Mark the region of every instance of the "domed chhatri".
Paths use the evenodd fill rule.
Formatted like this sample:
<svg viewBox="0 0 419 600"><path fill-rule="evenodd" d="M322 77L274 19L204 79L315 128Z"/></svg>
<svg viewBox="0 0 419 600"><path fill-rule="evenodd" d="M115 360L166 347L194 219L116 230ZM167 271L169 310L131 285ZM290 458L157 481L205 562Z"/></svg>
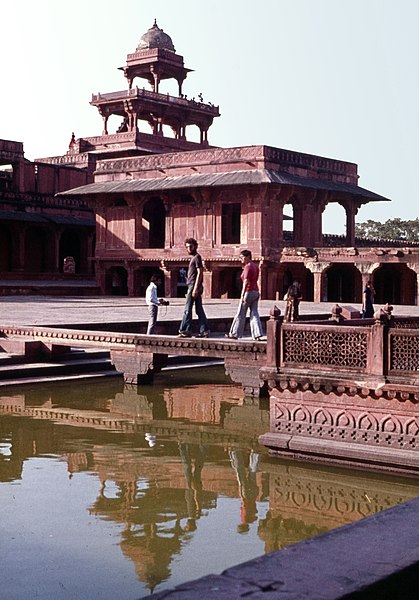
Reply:
<svg viewBox="0 0 419 600"><path fill-rule="evenodd" d="M155 49L167 50L175 52L175 48L170 36L166 34L163 30L158 27L156 18L152 27L141 37L138 45L136 51L147 50L157 48Z"/></svg>

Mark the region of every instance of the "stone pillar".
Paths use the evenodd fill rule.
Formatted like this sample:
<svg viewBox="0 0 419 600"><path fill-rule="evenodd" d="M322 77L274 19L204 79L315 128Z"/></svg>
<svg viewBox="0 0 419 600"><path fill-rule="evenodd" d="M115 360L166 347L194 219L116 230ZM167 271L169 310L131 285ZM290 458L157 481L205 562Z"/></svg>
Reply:
<svg viewBox="0 0 419 600"><path fill-rule="evenodd" d="M213 288L213 277L212 266L210 262L203 260L204 269L203 278L203 285L204 289L203 298L212 298Z"/></svg>
<svg viewBox="0 0 419 600"><path fill-rule="evenodd" d="M53 239L53 254L51 257L51 263L52 271L56 273L60 271L59 259L60 251L59 253L60 245L60 239L62 231L58 231L60 232L56 231L51 232Z"/></svg>
<svg viewBox="0 0 419 600"><path fill-rule="evenodd" d="M130 297L134 297L135 295L135 281L133 265L132 264L128 264L125 262L124 266L127 272L127 284L128 296Z"/></svg>
<svg viewBox="0 0 419 600"><path fill-rule="evenodd" d="M354 266L360 271L362 279L361 300L362 303L362 295L366 285L368 281L373 281L372 273L380 266L380 263L360 263L354 262Z"/></svg>
<svg viewBox="0 0 419 600"><path fill-rule="evenodd" d="M261 299L267 299L268 295L268 285L267 278L268 271L267 264L265 260L259 260L259 279L258 283L260 292Z"/></svg>
<svg viewBox="0 0 419 600"><path fill-rule="evenodd" d="M163 293L165 297L172 297L172 296L176 297L176 291L174 294L172 290L176 290L176 281L173 288L173 270L167 265L166 261L162 260L160 264L160 267L164 274L163 288Z"/></svg>
<svg viewBox="0 0 419 600"><path fill-rule="evenodd" d="M305 265L313 274L314 283L313 298L313 302L320 302L324 301L324 292L325 288L324 281L324 273L326 269L330 267L330 263L322 263L307 261Z"/></svg>
<svg viewBox="0 0 419 600"><path fill-rule="evenodd" d="M410 269L416 273L416 278L415 297L415 304L419 306L419 264L415 263L406 263L406 266Z"/></svg>
<svg viewBox="0 0 419 600"><path fill-rule="evenodd" d="M346 245L351 247L355 246L355 217L357 213L358 208L352 204L344 207L346 212Z"/></svg>
<svg viewBox="0 0 419 600"><path fill-rule="evenodd" d="M267 358L266 367L277 369L280 365L279 354L280 332L280 320L281 310L276 306L270 311L270 318L266 325L267 337Z"/></svg>

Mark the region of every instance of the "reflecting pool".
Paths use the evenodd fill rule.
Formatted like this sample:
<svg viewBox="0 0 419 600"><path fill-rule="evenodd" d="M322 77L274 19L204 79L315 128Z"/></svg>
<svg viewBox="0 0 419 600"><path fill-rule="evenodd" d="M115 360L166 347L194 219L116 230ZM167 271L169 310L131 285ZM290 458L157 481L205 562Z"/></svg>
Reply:
<svg viewBox="0 0 419 600"><path fill-rule="evenodd" d="M162 373L152 387L130 387L115 379L97 383L46 384L0 390L0 528L1 562L0 597L10 599L104 599L133 600L207 574L222 572L225 568L371 514L418 495L419 483L412 479L272 459L257 441L259 435L269 430L268 402L243 399L241 387L228 382L221 367Z"/></svg>

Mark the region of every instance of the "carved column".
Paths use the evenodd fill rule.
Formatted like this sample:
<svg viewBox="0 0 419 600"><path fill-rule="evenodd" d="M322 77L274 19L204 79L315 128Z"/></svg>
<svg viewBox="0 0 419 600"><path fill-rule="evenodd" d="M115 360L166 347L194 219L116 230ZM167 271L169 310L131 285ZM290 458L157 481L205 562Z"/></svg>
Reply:
<svg viewBox="0 0 419 600"><path fill-rule="evenodd" d="M263 259L259 261L259 279L258 286L259 284L260 295L261 299L266 299L268 296L268 284L267 280L268 270L267 262Z"/></svg>
<svg viewBox="0 0 419 600"><path fill-rule="evenodd" d="M130 297L134 297L136 292L135 287L135 281L133 264L132 263L128 263L125 260L124 265L124 266L127 272L127 286L128 296Z"/></svg>
<svg viewBox="0 0 419 600"><path fill-rule="evenodd" d="M164 287L163 294L165 297L169 297L176 296L176 278L174 278L173 269L169 266L165 260L160 261L160 267L164 274Z"/></svg>
<svg viewBox="0 0 419 600"><path fill-rule="evenodd" d="M203 298L213 298L213 278L212 265L210 261L203 260L204 271L203 276L203 285L204 289Z"/></svg>
<svg viewBox="0 0 419 600"><path fill-rule="evenodd" d="M313 298L314 302L320 302L328 300L324 296L325 291L326 287L324 284L325 279L324 274L325 270L330 267L331 263L322 263L309 261L304 264L313 274L314 283Z"/></svg>
<svg viewBox="0 0 419 600"><path fill-rule="evenodd" d="M362 279L362 286L361 295L368 281L373 281L372 273L380 266L380 263L360 263L354 262L354 266L360 271Z"/></svg>
<svg viewBox="0 0 419 600"><path fill-rule="evenodd" d="M415 296L415 304L419 306L419 264L415 263L406 263L406 266L410 269L416 273L416 277Z"/></svg>

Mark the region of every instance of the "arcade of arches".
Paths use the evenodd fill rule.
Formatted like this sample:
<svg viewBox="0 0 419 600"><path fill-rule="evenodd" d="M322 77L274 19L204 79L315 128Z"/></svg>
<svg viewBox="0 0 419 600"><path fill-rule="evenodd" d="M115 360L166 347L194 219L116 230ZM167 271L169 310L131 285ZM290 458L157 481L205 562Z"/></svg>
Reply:
<svg viewBox="0 0 419 600"><path fill-rule="evenodd" d="M259 260L261 275L261 290L263 299L281 300L292 281L297 280L301 283L304 299L308 301L347 303L361 303L363 290L368 279L373 281L376 292L375 301L380 304L386 303L412 305L417 304L417 273L405 264L375 264L371 271L363 274L355 265L338 263L330 265L319 273L313 272L302 263L281 263L279 268L267 267ZM124 264L108 267L105 271L105 293L115 295L144 296L152 274L160 274L163 283L158 295L170 297L184 297L186 288L185 279L187 262L174 261L170 264L164 261L154 261L154 264L148 263L139 268L135 261L131 267ZM204 263L206 268L204 275L205 296L215 298L239 298L241 289L241 268L236 266L219 266Z"/></svg>
<svg viewBox="0 0 419 600"><path fill-rule="evenodd" d="M69 256L74 259L75 273L86 274L92 274L92 261L88 259L94 255L94 234L92 230L85 230L79 227L63 228L33 224L24 224L15 222L11 224L0 224L0 272L4 275L8 274L15 275L20 272L26 275L33 274L51 274L64 272L64 259Z"/></svg>

